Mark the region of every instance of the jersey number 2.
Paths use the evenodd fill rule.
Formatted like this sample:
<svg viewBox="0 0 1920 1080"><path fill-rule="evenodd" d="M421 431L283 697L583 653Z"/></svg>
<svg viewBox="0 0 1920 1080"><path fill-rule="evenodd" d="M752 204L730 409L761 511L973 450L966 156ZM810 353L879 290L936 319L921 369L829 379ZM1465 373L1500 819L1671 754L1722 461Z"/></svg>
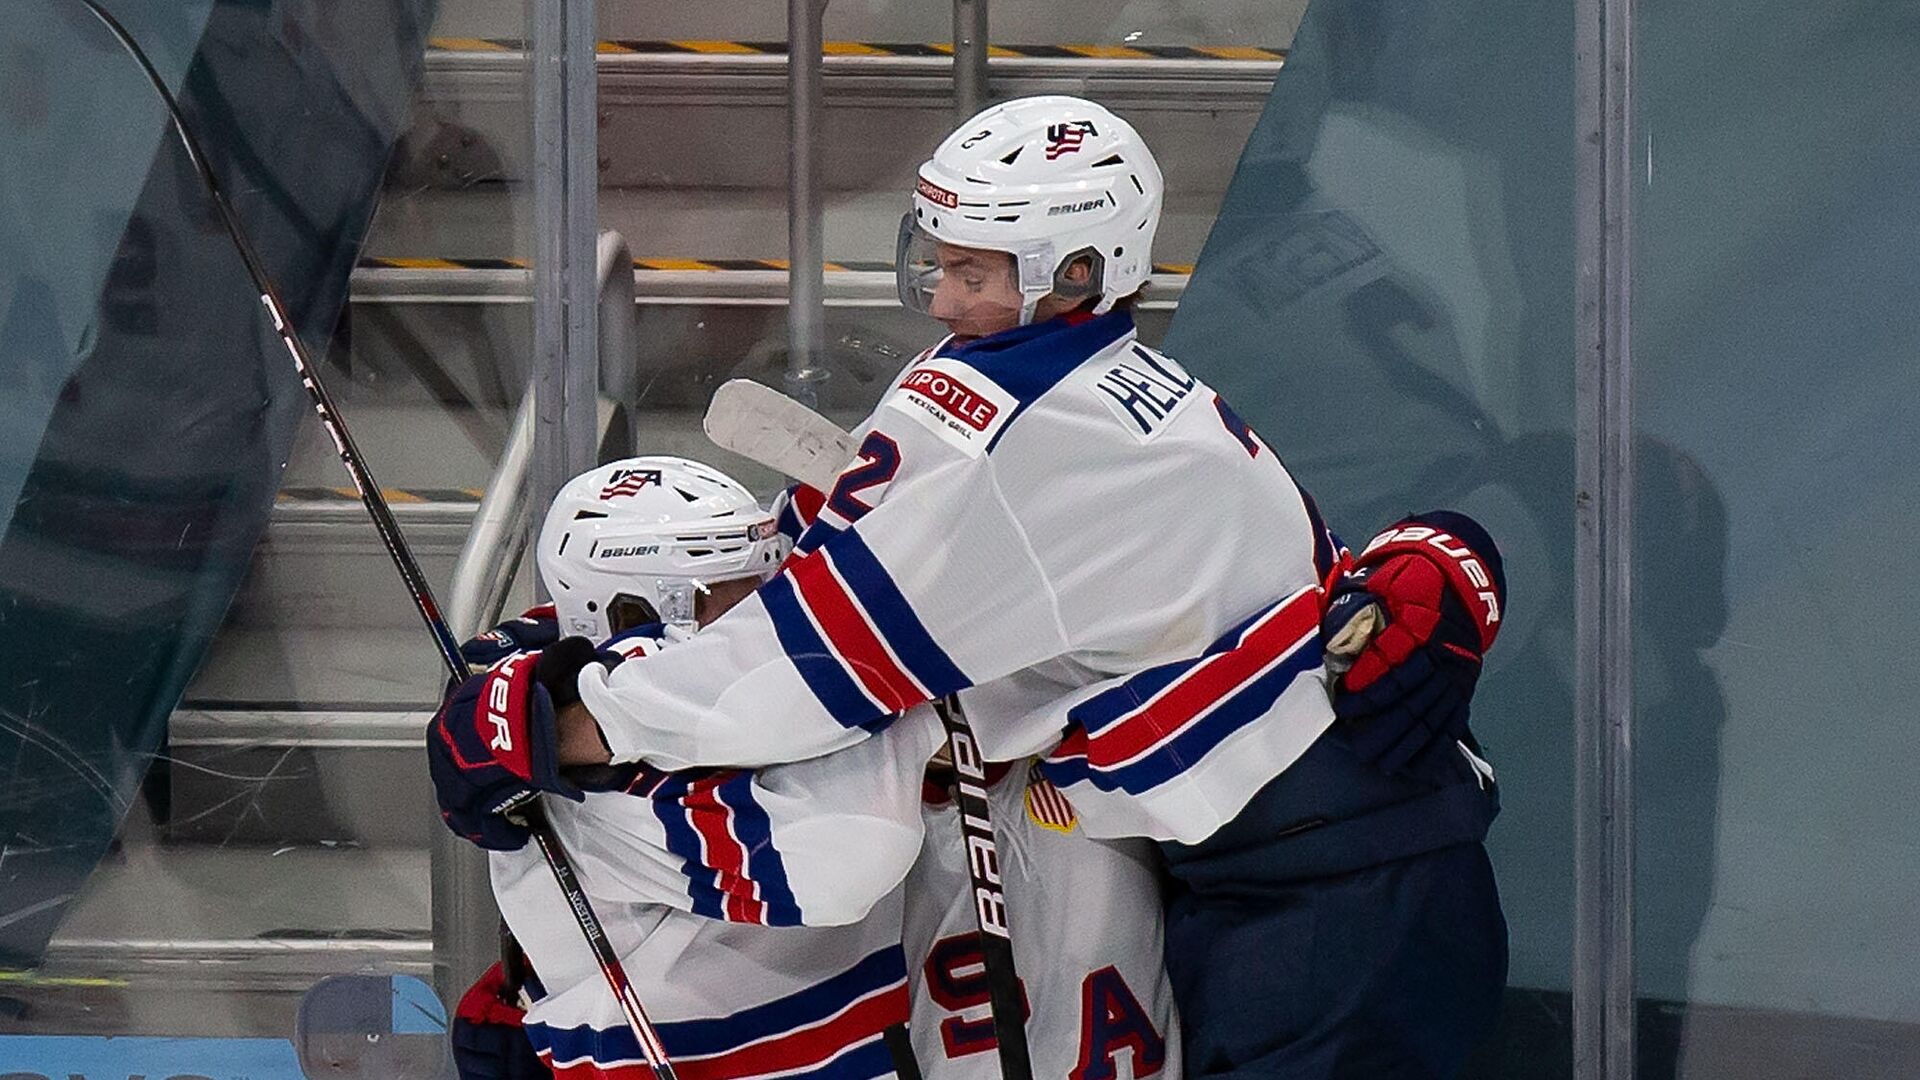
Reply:
<svg viewBox="0 0 1920 1080"><path fill-rule="evenodd" d="M900 468L901 456L897 443L887 435L876 431L868 434L857 453L858 463L842 472L827 499L827 506L849 523L857 522L874 508L871 503L856 497L858 493L885 485L892 480Z"/></svg>

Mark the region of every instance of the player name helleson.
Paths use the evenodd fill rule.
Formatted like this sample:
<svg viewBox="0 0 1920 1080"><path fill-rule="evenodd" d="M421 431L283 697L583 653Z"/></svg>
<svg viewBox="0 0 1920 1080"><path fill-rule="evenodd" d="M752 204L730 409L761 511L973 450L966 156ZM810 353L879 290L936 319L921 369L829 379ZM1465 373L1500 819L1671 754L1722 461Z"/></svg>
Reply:
<svg viewBox="0 0 1920 1080"><path fill-rule="evenodd" d="M1185 400L1196 384L1196 380L1168 358L1159 356L1136 346L1131 351L1136 360L1116 361L1096 380L1095 387L1104 394L1126 414L1137 427L1141 437L1151 436L1163 421L1173 414Z"/></svg>

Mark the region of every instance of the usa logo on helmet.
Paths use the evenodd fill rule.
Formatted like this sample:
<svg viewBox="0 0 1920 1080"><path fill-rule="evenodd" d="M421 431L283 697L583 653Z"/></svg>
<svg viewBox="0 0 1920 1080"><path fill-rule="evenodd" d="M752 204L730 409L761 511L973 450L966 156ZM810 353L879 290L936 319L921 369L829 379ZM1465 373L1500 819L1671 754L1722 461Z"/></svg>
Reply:
<svg viewBox="0 0 1920 1080"><path fill-rule="evenodd" d="M599 496L601 500L608 500L618 496L633 496L648 485L657 485L661 483L661 469L616 469L610 474L608 484L603 488Z"/></svg>
<svg viewBox="0 0 1920 1080"><path fill-rule="evenodd" d="M1050 162L1065 154L1079 151L1086 136L1092 135L1097 136L1097 132L1092 122L1087 120L1079 120L1050 125L1047 130L1048 140L1045 155Z"/></svg>

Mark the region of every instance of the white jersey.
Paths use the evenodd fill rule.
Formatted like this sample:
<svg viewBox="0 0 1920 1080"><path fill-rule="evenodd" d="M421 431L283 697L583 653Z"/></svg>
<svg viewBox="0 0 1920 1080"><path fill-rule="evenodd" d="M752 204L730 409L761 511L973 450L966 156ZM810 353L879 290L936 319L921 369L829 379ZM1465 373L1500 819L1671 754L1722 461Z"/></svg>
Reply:
<svg viewBox="0 0 1920 1080"><path fill-rule="evenodd" d="M1137 838L1108 842L1089 839L1078 826L1069 802L1028 764L1022 763L989 789L1016 965L1029 1011L1026 1034L1036 1080L1180 1080L1178 1019L1163 964L1161 907L1153 844ZM916 1057L927 1080L1000 1080L1001 1073L959 823L950 798L929 785L924 851L907 879L906 944L913 990L912 1038Z"/></svg>
<svg viewBox="0 0 1920 1080"><path fill-rule="evenodd" d="M1093 835L1200 841L1233 818L1253 794L1301 754L1332 721L1317 630L1321 588L1334 565L1333 541L1275 454L1206 386L1136 338L1129 312L1054 321L959 345L950 341L914 360L856 434L860 447L781 574L686 645L651 663L582 671L578 688L619 761L643 759L663 767L768 764L807 758L857 743L911 705L958 690L988 759L1014 762L1039 753Z"/></svg>
<svg viewBox="0 0 1920 1080"><path fill-rule="evenodd" d="M900 945L901 883L922 845L918 813L925 762L941 740L937 721L923 709L871 740L827 757L763 770L668 774L642 770L626 792L590 793L582 803L549 798L548 815L574 862L581 881L683 1080L710 1080L770 1076L868 1080L895 1072L882 1033L908 1019L906 961ZM498 907L535 969L525 1026L530 1040L559 1077L649 1077L642 1055L536 846L490 856ZM623 652L651 652L647 642L628 641Z"/></svg>

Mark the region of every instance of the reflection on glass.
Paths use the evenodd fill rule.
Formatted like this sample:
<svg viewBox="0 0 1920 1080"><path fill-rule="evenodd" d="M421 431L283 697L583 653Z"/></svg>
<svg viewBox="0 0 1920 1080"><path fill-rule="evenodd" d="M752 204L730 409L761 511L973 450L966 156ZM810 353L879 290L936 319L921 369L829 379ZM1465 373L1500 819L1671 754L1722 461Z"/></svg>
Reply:
<svg viewBox="0 0 1920 1080"><path fill-rule="evenodd" d="M320 976L375 965L388 972L427 973L427 837L434 823L419 761L418 730L439 689L431 648L347 482L228 239L136 64L78 2L35 0L12 6L0 49L0 533L0 768L0 967L5 1035L291 1036L298 994ZM500 364L520 309L505 303L433 326L434 305L354 266L384 186L391 208L424 185L404 150L390 179L388 159L403 136L435 5L428 0L356 5L265 5L224 1L165 5L110 2L178 95L220 179L429 571L442 587L525 376ZM0 1066L92 1075L293 1069L291 1041L269 1063L207 1047L7 1041ZM488 228L512 234L511 219L497 213Z"/></svg>
<svg viewBox="0 0 1920 1080"><path fill-rule="evenodd" d="M1568 1076L1568 967L1571 915L1571 287L1571 8L1496 0L1443 10L1323 0L1308 9L1269 104L1246 149L1165 345L1222 392L1284 457L1343 537L1354 543L1408 511L1454 506L1484 521L1503 548L1510 587L1509 621L1476 701L1474 726L1501 775L1503 811L1489 841L1511 929L1511 986L1500 1033L1471 1066L1471 1076Z"/></svg>
<svg viewBox="0 0 1920 1080"><path fill-rule="evenodd" d="M1908 404L1916 394L1914 287L1920 280L1920 146L1910 125L1920 33L1911 4L1888 0L1809 6L1770 0L1717 4L1674 0L1644 5L1636 50L1641 112L1634 354L1640 497L1635 594L1642 1077L1912 1077L1920 1067L1919 943L1911 929L1919 834L1904 801L1920 751L1914 720L1913 587L1896 554L1913 521L1920 456ZM1729 26L1765 27L1730 40Z"/></svg>

